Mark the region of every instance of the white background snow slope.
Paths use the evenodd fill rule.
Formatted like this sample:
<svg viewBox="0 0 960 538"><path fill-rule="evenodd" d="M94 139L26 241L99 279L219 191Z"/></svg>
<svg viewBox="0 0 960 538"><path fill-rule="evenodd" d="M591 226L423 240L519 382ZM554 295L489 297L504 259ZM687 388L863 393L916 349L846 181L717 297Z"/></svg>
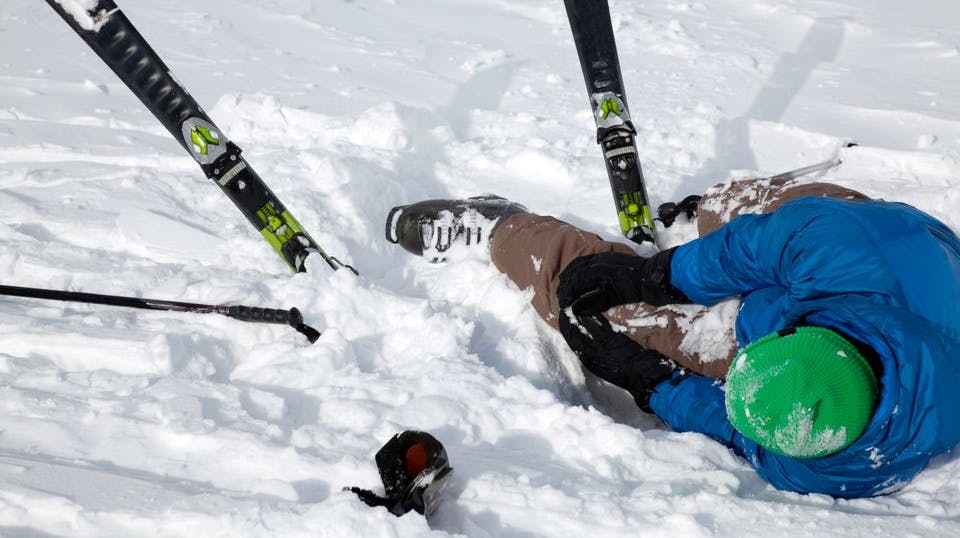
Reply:
<svg viewBox="0 0 960 538"><path fill-rule="evenodd" d="M432 266L383 241L383 219L390 206L422 199L495 192L616 239L618 232L577 59L561 2L546 0L166 0L121 2L124 9L181 80L322 246L360 269L361 278L314 263L310 273L293 276L230 203L148 112L47 6L38 0L2 0L0 12L0 283L187 301L299 308L325 335L312 347L287 327L237 323L226 318L0 298L0 536L671 536L960 536L960 459L946 454L896 495L849 502L773 490L726 449L700 435L672 433L638 411L624 393L584 376L572 354L526 304L526 296L481 259ZM695 193L723 178L779 172L827 158L847 139L860 142L826 178L875 196L912 203L960 230L960 6L953 0L611 1L620 56L653 204ZM413 514L398 519L341 491L344 486L380 486L372 455L391 435L409 427L429 430L444 442L456 469L449 493L432 521Z"/></svg>

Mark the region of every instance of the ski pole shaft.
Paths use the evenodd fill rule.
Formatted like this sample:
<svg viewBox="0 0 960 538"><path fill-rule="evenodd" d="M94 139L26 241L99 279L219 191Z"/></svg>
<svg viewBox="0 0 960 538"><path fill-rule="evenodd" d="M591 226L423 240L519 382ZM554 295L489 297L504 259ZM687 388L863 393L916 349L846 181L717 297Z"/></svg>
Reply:
<svg viewBox="0 0 960 538"><path fill-rule="evenodd" d="M766 178L772 180L790 180L818 172L828 170L843 163L840 153L842 149L856 147L859 145L855 142L847 142L837 151L836 155L831 158L821 162L779 174Z"/></svg>
<svg viewBox="0 0 960 538"><path fill-rule="evenodd" d="M320 332L304 324L302 313L296 307L288 310L259 308L240 305L214 305L87 293L13 286L0 285L0 295L47 300L53 300L153 310L182 312L202 314L213 313L230 317L241 321L289 325L302 334L313 344L320 336Z"/></svg>
<svg viewBox="0 0 960 538"><path fill-rule="evenodd" d="M825 161L783 173L771 177L768 179L777 180L788 180L793 179L814 173L827 170L843 163L840 157L836 157Z"/></svg>

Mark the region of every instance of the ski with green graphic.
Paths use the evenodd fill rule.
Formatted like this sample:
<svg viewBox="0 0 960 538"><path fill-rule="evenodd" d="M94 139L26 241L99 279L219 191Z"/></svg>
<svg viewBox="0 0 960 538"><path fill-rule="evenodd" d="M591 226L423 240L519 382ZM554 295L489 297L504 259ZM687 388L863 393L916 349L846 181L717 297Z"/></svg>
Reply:
<svg viewBox="0 0 960 538"><path fill-rule="evenodd" d="M636 131L629 114L607 0L564 0L597 128L597 141L602 150L613 194L621 230L625 237L637 243L656 243L655 228L635 142Z"/></svg>
<svg viewBox="0 0 960 538"><path fill-rule="evenodd" d="M241 155L241 149L227 138L180 83L174 78L166 65L112 0L89 0L85 2L54 0L46 1L135 94L199 164L206 176L215 182L288 265L293 271L304 272L306 256L314 253L320 256L335 270L346 265L325 253L307 233Z"/></svg>

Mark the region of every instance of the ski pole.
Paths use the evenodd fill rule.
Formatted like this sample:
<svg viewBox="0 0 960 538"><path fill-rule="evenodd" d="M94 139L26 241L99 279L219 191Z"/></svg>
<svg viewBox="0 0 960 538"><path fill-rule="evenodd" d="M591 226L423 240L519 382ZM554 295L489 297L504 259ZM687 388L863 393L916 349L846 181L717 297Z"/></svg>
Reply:
<svg viewBox="0 0 960 538"><path fill-rule="evenodd" d="M777 180L790 180L817 172L828 170L843 163L838 149L837 155L822 162L814 164L793 170L772 176L766 179ZM858 146L855 142L848 142L842 148L849 148Z"/></svg>
<svg viewBox="0 0 960 538"><path fill-rule="evenodd" d="M288 310L262 308L239 305L212 305L118 296L23 287L0 285L0 295L12 296L48 300L54 300L153 310L183 312L203 314L212 313L220 314L240 321L289 325L302 334L312 343L320 337L320 332L304 323L302 314L296 307Z"/></svg>
<svg viewBox="0 0 960 538"><path fill-rule="evenodd" d="M807 166L794 170L772 176L768 179L775 180L789 180L832 168L842 163L841 158L837 157L822 162Z"/></svg>

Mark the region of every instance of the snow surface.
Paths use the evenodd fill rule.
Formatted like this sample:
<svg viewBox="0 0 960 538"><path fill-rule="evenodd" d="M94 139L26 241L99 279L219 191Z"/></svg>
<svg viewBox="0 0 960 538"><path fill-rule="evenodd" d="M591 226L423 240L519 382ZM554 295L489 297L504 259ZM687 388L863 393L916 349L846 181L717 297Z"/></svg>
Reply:
<svg viewBox="0 0 960 538"><path fill-rule="evenodd" d="M121 2L127 13L183 82L321 245L362 271L360 279L313 262L310 273L293 276L181 148L51 10L34 0L3 0L0 14L0 283L189 301L300 308L325 335L312 347L287 327L245 324L215 315L190 315L0 298L0 535L5 536L826 536L960 536L960 459L945 454L903 490L887 497L848 501L776 491L723 447L697 434L674 434L637 410L625 393L585 376L558 336L536 317L525 296L480 258L434 267L383 240L383 219L392 205L433 197L497 193L615 239L618 232L575 51L560 3L547 0L258 0ZM653 203L678 199L728 177L780 172L828 158L846 140L858 141L827 178L874 196L914 203L960 231L960 9L954 1L725 0L651 2L611 0L620 55ZM380 485L372 456L390 436L408 427L429 430L444 442L456 471L448 495L433 520L366 507L341 487ZM690 225L670 233L672 243L690 237Z"/></svg>

